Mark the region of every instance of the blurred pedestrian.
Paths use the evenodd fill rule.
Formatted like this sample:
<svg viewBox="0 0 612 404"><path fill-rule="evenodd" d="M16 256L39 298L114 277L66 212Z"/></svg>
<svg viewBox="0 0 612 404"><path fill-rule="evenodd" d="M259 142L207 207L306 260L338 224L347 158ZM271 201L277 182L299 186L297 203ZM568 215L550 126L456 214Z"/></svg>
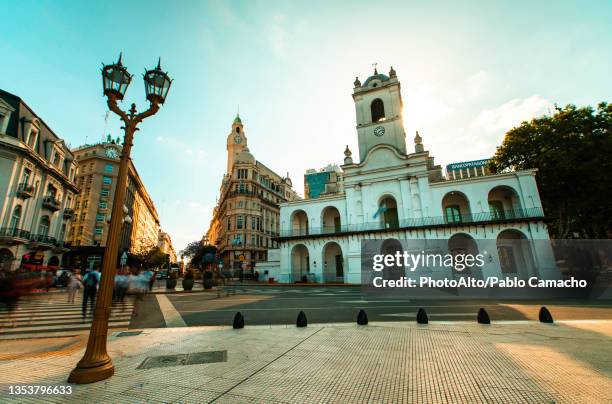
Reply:
<svg viewBox="0 0 612 404"><path fill-rule="evenodd" d="M84 290L83 294L82 311L82 316L85 320L87 309L87 302L90 301L90 311L93 316L95 300L99 283L99 279L95 271L88 271L83 278L83 282Z"/></svg>
<svg viewBox="0 0 612 404"><path fill-rule="evenodd" d="M68 291L68 303L75 303L75 298L77 291L83 287L83 281L79 269L75 269L70 275L67 282L68 283L67 287Z"/></svg>

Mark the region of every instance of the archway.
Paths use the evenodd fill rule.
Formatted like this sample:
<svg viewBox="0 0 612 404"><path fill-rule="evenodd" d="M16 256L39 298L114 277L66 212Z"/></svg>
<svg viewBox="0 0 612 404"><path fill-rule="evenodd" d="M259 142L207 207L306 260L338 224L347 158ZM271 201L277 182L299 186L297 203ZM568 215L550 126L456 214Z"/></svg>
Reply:
<svg viewBox="0 0 612 404"><path fill-rule="evenodd" d="M59 258L56 256L52 256L48 261L47 265L50 266L59 266L60 264Z"/></svg>
<svg viewBox="0 0 612 404"><path fill-rule="evenodd" d="M344 275L345 271L342 250L339 244L335 242L328 242L323 249L323 278L324 282L344 282Z"/></svg>
<svg viewBox="0 0 612 404"><path fill-rule="evenodd" d="M499 186L492 188L488 195L488 203L492 219L498 219L502 220L508 218L520 217L520 201L517 192L512 188L508 186Z"/></svg>
<svg viewBox="0 0 612 404"><path fill-rule="evenodd" d="M8 271L10 270L14 260L15 260L14 256L10 250L6 249L0 249L0 270L4 271Z"/></svg>
<svg viewBox="0 0 612 404"><path fill-rule="evenodd" d="M470 257L470 264L465 264L465 257L468 256L475 257L479 254L477 244L473 237L464 233L456 233L448 239L448 248L449 252L455 259L456 264L453 272L455 276L478 274L480 274L479 269L474 259Z"/></svg>
<svg viewBox="0 0 612 404"><path fill-rule="evenodd" d="M323 233L337 233L341 231L341 220L340 213L336 207L330 206L323 209L321 216L322 230Z"/></svg>
<svg viewBox="0 0 612 404"><path fill-rule="evenodd" d="M292 248L291 255L291 269L292 279L294 282L303 280L303 277L310 272L309 259L309 255L308 248L303 244L297 244Z"/></svg>
<svg viewBox="0 0 612 404"><path fill-rule="evenodd" d="M371 106L371 110L372 122L374 123L378 122L386 120L385 119L385 114L384 105L383 101L379 98L377 98L372 101L370 108Z"/></svg>
<svg viewBox="0 0 612 404"><path fill-rule="evenodd" d="M381 198L378 207L378 209L374 216L379 218L381 227L387 229L395 229L399 228L399 224L397 204L395 199L391 196L385 196Z"/></svg>
<svg viewBox="0 0 612 404"><path fill-rule="evenodd" d="M403 248L400 242L396 239L386 239L381 243L380 253L384 255L391 255L395 256L397 252L403 255ZM398 280L402 278L405 274L405 269L403 266L394 265L390 266L385 266L382 272L383 278L386 280Z"/></svg>
<svg viewBox="0 0 612 404"><path fill-rule="evenodd" d="M470 208L468 198L463 193L456 191L451 191L444 196L442 200L442 211L443 209L445 223L459 223L470 222L472 221Z"/></svg>
<svg viewBox="0 0 612 404"><path fill-rule="evenodd" d="M292 231L292 235L309 235L308 222L308 217L306 213L302 210L298 210L293 212L291 218Z"/></svg>
<svg viewBox="0 0 612 404"><path fill-rule="evenodd" d="M503 275L518 275L524 279L531 274L535 274L532 257L530 242L522 232L514 229L509 229L500 232L497 238L496 243L499 260L500 270Z"/></svg>

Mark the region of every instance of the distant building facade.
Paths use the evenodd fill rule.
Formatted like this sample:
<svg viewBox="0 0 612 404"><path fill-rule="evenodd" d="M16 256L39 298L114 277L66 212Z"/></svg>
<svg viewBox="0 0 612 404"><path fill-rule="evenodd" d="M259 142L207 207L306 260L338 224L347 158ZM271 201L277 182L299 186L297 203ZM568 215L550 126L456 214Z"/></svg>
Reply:
<svg viewBox="0 0 612 404"><path fill-rule="evenodd" d="M73 206L79 191L75 183L75 177L78 165L73 154L62 139L19 97L4 91L0 91L0 270L14 270L19 267L36 266L59 266L63 259L63 254L68 251L65 241L68 229L74 215Z"/></svg>
<svg viewBox="0 0 612 404"><path fill-rule="evenodd" d="M170 235L160 229L158 235L158 247L163 253L168 255L170 263L177 263L177 257L175 249L174 249Z"/></svg>
<svg viewBox="0 0 612 404"><path fill-rule="evenodd" d="M76 180L80 193L75 205L75 218L68 234L73 250L69 255L69 265L79 267L97 267L101 265L108 234L119 167L119 158L122 148L118 141L109 138L105 141L79 147L73 151L80 168L77 173ZM154 204L139 176L135 167L130 159L128 170L127 192L124 207L125 220L122 225L119 249L121 255L123 252L134 253L157 245L160 220Z"/></svg>
<svg viewBox="0 0 612 404"><path fill-rule="evenodd" d="M306 173L307 194L310 198L281 203L278 265L268 264L270 276L282 282L306 280L318 282L362 283L361 250L363 240L379 239L390 246L413 240L423 242L429 239L446 240L449 251L486 252L487 257L482 268L475 269L473 275L477 278L508 276L538 276L545 279L558 279L560 275L549 243L533 243L534 240L550 240L535 179L535 169L489 175L483 161L450 165L447 178L425 149L421 136L417 133L414 139L414 151L408 151L403 123L400 83L392 67L388 75L380 74L376 71L362 84L358 78L354 83L353 100L355 105L359 156L359 162L353 160L352 152L346 147L344 162L337 176L341 181L334 185L335 192L313 194L314 183L320 191L327 183L327 179L309 181ZM454 275L443 269L436 274L443 277Z"/></svg>
<svg viewBox="0 0 612 404"><path fill-rule="evenodd" d="M216 246L218 257L226 268L252 268L257 262L266 261L268 249L278 247L273 238L280 234L279 204L298 199L289 178L280 176L260 162L250 153L241 118L237 115L233 122L231 131L227 138L227 171L223 177L217 204L213 211L213 216L208 230L205 236L209 243Z"/></svg>

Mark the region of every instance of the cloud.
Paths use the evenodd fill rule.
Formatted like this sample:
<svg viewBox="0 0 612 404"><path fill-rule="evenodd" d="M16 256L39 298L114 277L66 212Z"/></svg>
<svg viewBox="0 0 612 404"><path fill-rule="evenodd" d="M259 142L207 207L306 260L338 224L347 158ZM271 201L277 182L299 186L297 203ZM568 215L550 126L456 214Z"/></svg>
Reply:
<svg viewBox="0 0 612 404"><path fill-rule="evenodd" d="M194 161L198 162L203 161L207 156L206 151L202 148L193 147L192 145L189 145L181 140L176 138L158 135L156 138L156 142L162 145L168 149L172 151L181 155L185 155L189 156L188 161Z"/></svg>
<svg viewBox="0 0 612 404"><path fill-rule="evenodd" d="M478 115L473 121L471 125L473 129L487 133L505 133L512 128L517 126L524 121L549 113L555 107L551 102L537 95L532 96L524 99L518 98L509 101L496 108L483 110Z"/></svg>

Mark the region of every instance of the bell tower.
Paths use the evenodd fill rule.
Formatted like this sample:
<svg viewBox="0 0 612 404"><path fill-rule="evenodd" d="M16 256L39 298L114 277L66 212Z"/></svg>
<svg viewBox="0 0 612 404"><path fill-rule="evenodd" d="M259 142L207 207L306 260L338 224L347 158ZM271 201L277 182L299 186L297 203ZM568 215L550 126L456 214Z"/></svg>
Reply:
<svg viewBox="0 0 612 404"><path fill-rule="evenodd" d="M231 175L232 168L234 164L236 156L242 152L243 150L247 149L247 139L243 130L243 125L238 113L232 124L232 129L230 133L227 138L227 146L226 146L228 155L227 158L227 173Z"/></svg>
<svg viewBox="0 0 612 404"><path fill-rule="evenodd" d="M378 73L376 65L374 63L374 74L366 79L363 85L357 77L354 83L353 99L355 104L360 162L363 162L370 149L379 144L386 144L396 148L401 155L406 155L406 143L402 117L402 101L399 82L392 66L388 75Z"/></svg>

